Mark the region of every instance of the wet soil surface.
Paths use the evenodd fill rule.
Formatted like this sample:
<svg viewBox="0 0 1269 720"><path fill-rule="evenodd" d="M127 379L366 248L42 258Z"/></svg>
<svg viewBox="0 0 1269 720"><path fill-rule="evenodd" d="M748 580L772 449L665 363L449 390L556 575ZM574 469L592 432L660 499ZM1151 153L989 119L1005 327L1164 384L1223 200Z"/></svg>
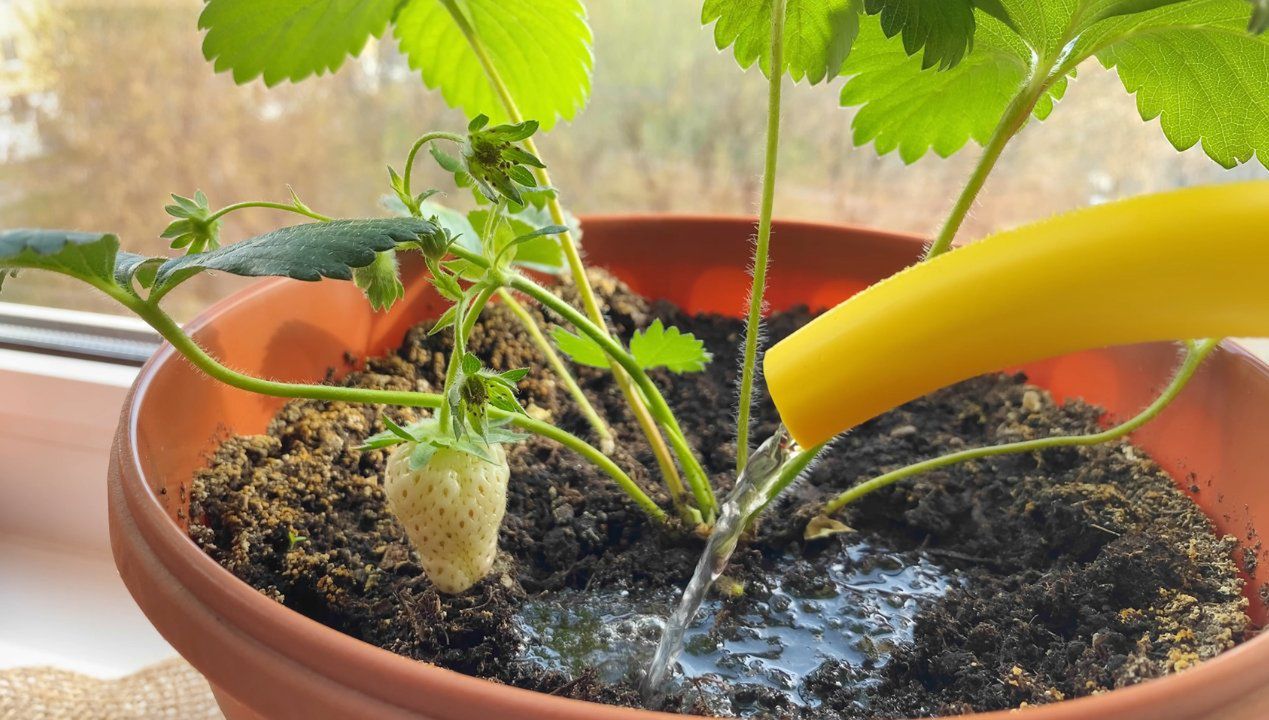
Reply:
<svg viewBox="0 0 1269 720"><path fill-rule="evenodd" d="M1218 538L1202 513L1143 452L1124 442L975 461L921 476L867 497L840 515L856 532L807 543L801 532L816 503L881 472L956 449L1094 429L1099 412L1079 402L1059 406L1019 375L974 379L894 410L841 438L809 475L772 509L734 558L723 596L712 599L690 634L680 673L660 706L677 712L781 718L893 718L1011 708L1097 693L1187 668L1244 640L1249 628L1230 538ZM430 586L379 490L386 453L353 451L366 436L382 429L375 408L301 400L287 404L264 435L229 438L194 481L191 536L219 563L269 597L344 633L412 658L545 693L640 706L634 680L659 632L657 623L690 575L703 543L685 533L657 528L598 470L549 441L534 438L512 449L508 511L495 572L463 596L442 596ZM703 374L655 376L721 489L729 485L735 450L731 418L741 324L730 318L685 315L670 305L647 303L604 280L609 315L623 336L659 317L703 339L716 358ZM530 411L584 437L589 429L510 312L492 306L473 334L471 348L497 370L533 366L520 391ZM343 382L368 387L438 391L448 334L428 338L425 324L410 333L396 354L374 359ZM607 373L582 367L578 379L612 422L621 443L613 458L666 507L651 454ZM807 321L807 313L794 311L771 318L767 335L776 341ZM775 411L764 397L758 407L757 438L775 430ZM392 409L399 422L417 419L409 409Z"/></svg>

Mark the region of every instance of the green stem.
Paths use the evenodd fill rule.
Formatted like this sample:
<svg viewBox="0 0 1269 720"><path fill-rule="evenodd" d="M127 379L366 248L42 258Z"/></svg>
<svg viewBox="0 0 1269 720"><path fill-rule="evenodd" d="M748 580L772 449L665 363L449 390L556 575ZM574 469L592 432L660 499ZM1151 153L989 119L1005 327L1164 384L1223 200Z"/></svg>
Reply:
<svg viewBox="0 0 1269 720"><path fill-rule="evenodd" d="M206 221L210 223L234 211L249 208L262 208L286 211L305 216L323 222L330 222L332 218L296 205L265 201L248 201L229 205L210 215Z"/></svg>
<svg viewBox="0 0 1269 720"><path fill-rule="evenodd" d="M823 514L829 515L870 493L912 476L967 461L1000 455L1032 452L1061 447L1095 445L1118 439L1136 430L1154 418L1173 401L1189 382L1203 361L1219 344L1219 339L1209 339L1187 344L1187 354L1170 383L1156 399L1136 416L1123 423L1098 433L1070 436L1056 436L960 451L910 465L884 474L850 488L824 505Z"/></svg>
<svg viewBox="0 0 1269 720"><path fill-rule="evenodd" d="M705 471L695 456L673 413L659 390L631 355L618 343L575 308L527 278L515 274L508 279L510 287L527 295L554 312L598 344L609 358L626 370L642 392L652 415L667 432L668 438L686 472L687 480L702 514L709 516L716 510L716 502Z"/></svg>
<svg viewBox="0 0 1269 720"><path fill-rule="evenodd" d="M485 222L480 240L481 248L488 258L493 258L496 254L492 239L497 228L497 224L501 219L502 214L506 207L506 199L500 198L495 203L491 211L489 212Z"/></svg>
<svg viewBox="0 0 1269 720"><path fill-rule="evenodd" d="M210 377L233 387L267 396L436 409L444 406L443 396L437 394L406 391L394 391L324 385L280 382L254 377L231 369L223 365L204 350L168 315L157 306L132 295L126 289L101 285L101 289L132 311L153 328L194 366ZM492 407L489 414L496 419L509 418L512 424L524 430L558 442L590 461L609 476L655 521L666 522L666 514L624 471L601 452L581 439L549 424L518 413L509 413Z"/></svg>
<svg viewBox="0 0 1269 720"><path fill-rule="evenodd" d="M435 140L446 140L460 144L465 143L465 138L457 134L445 132L428 132L415 141L408 154L402 177L403 191L406 196L413 197L411 190L412 169L416 159L417 154L424 145Z"/></svg>
<svg viewBox="0 0 1269 720"><path fill-rule="evenodd" d="M1008 143L1027 122L1040 98L1048 92L1053 78L1050 67L1037 68L1031 81L1021 88L1011 101L989 140L972 173L935 240L928 249L923 260L929 260L951 249L952 242Z"/></svg>
<svg viewBox="0 0 1269 720"><path fill-rule="evenodd" d="M453 0L440 0L467 41L482 68L487 80L494 91L512 123L522 122L524 118L513 95L468 19ZM563 233L559 237L575 283L582 298L584 308L592 321L608 330L593 290L586 275L584 266L575 242L570 233ZM549 208L553 223L567 227L568 223L557 196L549 199ZM553 187L548 171L544 168L535 168L534 172L542 187ZM527 151L536 156L540 155L531 137L523 141Z"/></svg>
<svg viewBox="0 0 1269 720"><path fill-rule="evenodd" d="M466 350L466 343L482 311L498 288L491 285L481 289L471 304L462 315L462 323L454 327L454 344L447 365L442 397L449 398ZM451 420L451 407L449 401L440 406L438 414L438 426L443 429L448 428Z"/></svg>
<svg viewBox="0 0 1269 720"><path fill-rule="evenodd" d="M810 449L803 450L793 457L781 468L778 479L771 487L763 504L753 515L755 519L765 511L766 507L788 488L813 462L826 447L827 442Z"/></svg>
<svg viewBox="0 0 1269 720"><path fill-rule="evenodd" d="M626 494L648 515L657 522L664 523L668 520L666 513L617 465L604 453L573 435L548 423L516 413L510 415L512 423L527 431L555 441L569 448L592 463L611 477ZM491 408L490 412L492 416L503 417L502 412Z"/></svg>
<svg viewBox="0 0 1269 720"><path fill-rule="evenodd" d="M783 81L783 46L785 11L785 0L774 0L772 5L771 56L769 75L765 160L761 200L742 365L742 372L738 400L736 467L738 473L745 469L749 453L751 410L765 293L778 158L782 85Z"/></svg>
<svg viewBox="0 0 1269 720"><path fill-rule="evenodd" d="M614 439L610 429L595 409L551 343L546 337L536 320L511 292L500 288L498 294L501 301L520 321L556 375L561 381L599 438L601 450L611 451L614 446Z"/></svg>
<svg viewBox="0 0 1269 720"><path fill-rule="evenodd" d="M663 436L631 379L620 367L612 367L613 377L644 434L661 470L668 487L681 486L681 481ZM440 0L467 41L482 68L487 80L497 95L511 122L518 123L524 119L513 96L476 32L454 0ZM560 234L560 243L584 309L593 323L609 334L608 326L588 277L576 242L570 232ZM548 208L554 224L568 227L567 218L557 195L548 198ZM534 172L541 187L554 187L546 168L536 168ZM536 156L542 157L531 137L524 141L526 150ZM712 510L701 507L708 523L712 521Z"/></svg>

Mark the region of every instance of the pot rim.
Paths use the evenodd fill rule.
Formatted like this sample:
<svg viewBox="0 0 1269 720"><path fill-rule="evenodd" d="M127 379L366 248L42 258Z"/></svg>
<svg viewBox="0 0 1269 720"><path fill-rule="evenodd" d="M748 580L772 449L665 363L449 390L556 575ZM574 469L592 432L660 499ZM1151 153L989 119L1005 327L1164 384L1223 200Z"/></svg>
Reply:
<svg viewBox="0 0 1269 720"><path fill-rule="evenodd" d="M562 719L669 720L686 716L564 698L493 682L401 656L328 627L263 595L206 555L163 509L163 504L145 477L138 445L138 413L160 368L180 357L167 343L144 364L124 403L112 460L120 472L112 476L112 499L117 493L132 523L166 571L184 585L197 584L196 598L231 628L293 664L365 696L395 703L405 713L416 709L408 699L439 693L487 699L501 708L532 706ZM1259 686L1256 671L1269 664L1269 637L1258 635L1190 669L1114 691L1028 708L1026 717L1036 720L1069 720L1088 717L1113 717L1144 704L1162 707L1193 704L1203 697L1233 697ZM748 232L755 219L741 215L609 214L582 217L590 224L726 223ZM292 282L281 277L260 281L209 306L185 327L191 334L208 326L221 314ZM851 232L891 242L924 245L928 240L915 234L878 230L854 224L778 219L776 227ZM1269 366L1244 348L1226 341L1221 348L1269 376ZM1003 720L1016 717L1014 709L958 716L971 720ZM251 632L251 626L271 628L267 636Z"/></svg>

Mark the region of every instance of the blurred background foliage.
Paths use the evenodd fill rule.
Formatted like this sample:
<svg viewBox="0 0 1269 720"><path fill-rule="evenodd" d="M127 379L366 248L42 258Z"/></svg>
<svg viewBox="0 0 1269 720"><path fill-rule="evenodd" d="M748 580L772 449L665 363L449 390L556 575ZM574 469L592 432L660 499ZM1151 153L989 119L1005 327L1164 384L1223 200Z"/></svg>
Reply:
<svg viewBox="0 0 1269 720"><path fill-rule="evenodd" d="M414 136L428 129L461 130L465 120L424 88L388 38L375 44L332 76L267 90L258 82L242 87L213 71L199 53L198 0L0 0L0 227L44 226L117 231L129 248L160 254L168 193L206 192L214 206L247 199L286 200L288 183L316 210L336 216L380 215L379 197L388 190L385 164L399 165ZM591 103L575 123L560 126L540 143L567 206L577 214L645 212L753 214L759 182L766 87L755 71L740 73L730 56L715 51L708 30L700 28L698 0L587 0L596 37L596 77ZM1089 64L1049 121L1029 127L1010 148L963 230L965 238L1080 205L1169 187L1269 176L1258 162L1225 172L1196 149L1177 154L1154 123L1142 123L1114 75ZM950 160L931 155L911 166L851 144L851 112L836 106L841 80L826 87L794 87L787 93L777 216L848 222L919 233L933 232L968 174L978 148L974 145ZM116 309L81 286L14 281L3 300L112 312ZM170 299L176 314L187 317L244 281L209 276ZM248 211L227 218L223 238L227 242L295 221L268 211ZM448 188L441 172L428 163L415 185ZM777 234L774 272L780 267Z"/></svg>

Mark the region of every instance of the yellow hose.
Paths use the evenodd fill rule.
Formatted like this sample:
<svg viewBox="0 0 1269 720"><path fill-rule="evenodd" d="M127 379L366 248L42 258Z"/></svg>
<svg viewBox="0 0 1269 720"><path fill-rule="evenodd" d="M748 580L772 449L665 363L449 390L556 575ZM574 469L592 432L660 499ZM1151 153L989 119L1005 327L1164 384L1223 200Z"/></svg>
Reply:
<svg viewBox="0 0 1269 720"><path fill-rule="evenodd" d="M912 267L852 297L771 348L763 361L768 387L785 424L798 444L809 448L883 412L932 391L985 372L1089 348L1183 338L1269 335L1269 180L1196 188L1140 197L1077 211L999 234Z"/></svg>

